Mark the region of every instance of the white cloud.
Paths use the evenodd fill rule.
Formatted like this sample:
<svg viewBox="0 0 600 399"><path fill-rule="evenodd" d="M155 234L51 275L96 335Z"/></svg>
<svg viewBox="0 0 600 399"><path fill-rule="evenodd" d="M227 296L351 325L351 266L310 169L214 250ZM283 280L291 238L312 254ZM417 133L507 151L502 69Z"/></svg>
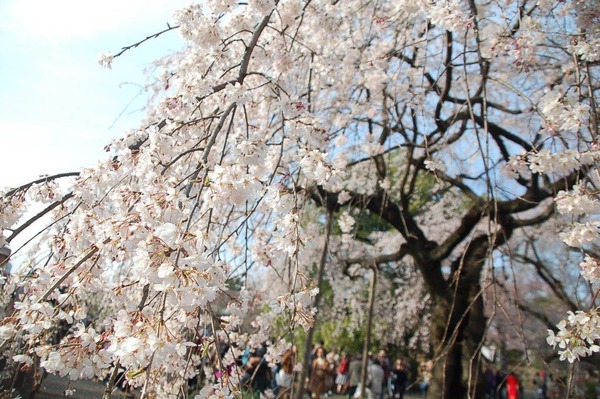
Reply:
<svg viewBox="0 0 600 399"><path fill-rule="evenodd" d="M32 35L43 40L58 41L85 39L108 32L123 31L151 21L165 23L171 20L173 10L185 3L180 0L110 0L94 1L72 0L13 0L4 4L3 13L9 22L3 24L2 29L18 32L23 35Z"/></svg>

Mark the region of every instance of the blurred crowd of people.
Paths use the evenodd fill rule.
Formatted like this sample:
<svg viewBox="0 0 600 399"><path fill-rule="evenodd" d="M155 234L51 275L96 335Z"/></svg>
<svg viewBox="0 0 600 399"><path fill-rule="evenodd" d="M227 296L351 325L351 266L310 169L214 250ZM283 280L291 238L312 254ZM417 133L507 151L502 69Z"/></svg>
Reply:
<svg viewBox="0 0 600 399"><path fill-rule="evenodd" d="M351 399L360 397L363 387L362 376L363 358L361 353L352 353L333 349L328 351L321 341L312 347L310 361L307 365L306 376L303 387L307 395L314 399L321 399L335 394L344 395ZM258 398L268 390L272 390L276 398L290 399L292 392L296 392L300 387L298 367L299 363L296 347L294 346L284 353L280 362L270 367L264 358L265 348L253 351L247 359L240 359L244 371L241 381L246 397ZM365 396L370 399L381 399L385 398L403 399L409 383L409 377L407 363L402 359L396 359L393 363L389 359L385 350L381 350L375 355L369 355L366 362L367 367L364 384Z"/></svg>
<svg viewBox="0 0 600 399"><path fill-rule="evenodd" d="M512 371L509 372L503 369L499 369L495 371L492 370L491 366L488 366L485 371L485 384L486 398L491 399L522 399L524 396L524 387L519 377L516 372Z"/></svg>

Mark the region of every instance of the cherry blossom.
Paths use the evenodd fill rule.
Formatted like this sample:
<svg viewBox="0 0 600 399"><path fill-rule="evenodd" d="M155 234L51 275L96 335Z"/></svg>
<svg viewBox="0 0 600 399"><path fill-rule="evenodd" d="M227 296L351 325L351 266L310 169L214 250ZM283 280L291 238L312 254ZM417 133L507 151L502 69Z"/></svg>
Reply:
<svg viewBox="0 0 600 399"><path fill-rule="evenodd" d="M225 340L232 348L212 365L218 370L197 397L238 397L240 370L229 367L244 347L270 343L268 361L276 361L288 345L274 326L310 330L319 317L353 311L347 322L356 331L369 312L360 289L373 269L387 272L378 283L376 313L382 320L391 307L395 328L379 323L373 333L382 340L407 340L412 348L427 348L437 360L432 394L445 392L442 383L472 394L476 388L465 367L451 362L478 358L479 342L456 343L453 334L484 333L476 321L485 321L481 296L485 268L494 264L495 252L523 230L559 210L560 236L568 246L582 249L582 276L595 284L598 260L585 251L598 240L597 169L599 158L595 88L599 38L578 28L578 5L543 1L535 6L520 2L333 1L251 0L247 2L212 0L177 9L167 31L176 30L184 44L182 49L157 60L146 88L150 95L143 122L107 145L107 157L73 175L49 176L17 188L3 190L0 201L1 246L8 244L30 225L22 217L38 202L51 222L25 250L19 274L2 279L1 304L14 310L0 321L0 346L10 348L12 362L38 362L47 370L72 379L110 377L123 369L126 383L143 389L143 397L176 395L199 370L202 356ZM598 351L597 309L573 311L547 339L569 362ZM324 279L335 283L335 307L316 310L315 259L325 259ZM118 55L102 54L99 63L104 68L118 68L118 58L134 47L125 47ZM60 341L51 345L47 338L61 324L68 326ZM330 234L323 221L330 216L342 234Z"/></svg>

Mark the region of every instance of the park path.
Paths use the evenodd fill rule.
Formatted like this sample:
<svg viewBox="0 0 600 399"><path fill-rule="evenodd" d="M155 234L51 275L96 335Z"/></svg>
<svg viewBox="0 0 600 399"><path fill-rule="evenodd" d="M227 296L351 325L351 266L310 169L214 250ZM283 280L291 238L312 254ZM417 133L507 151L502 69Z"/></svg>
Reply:
<svg viewBox="0 0 600 399"><path fill-rule="evenodd" d="M104 392L105 386L103 383L86 380L71 382L71 388L76 390L74 395L65 397L64 390L68 388L69 382L67 379L52 375L48 375L43 382L41 391L36 395L36 399L57 399L61 398L82 399L101 399ZM121 390L117 390L111 395L111 399L125 399L126 395ZM404 396L407 399L419 399L423 396L418 392L411 392ZM337 395L333 395L326 397L322 397L322 399L347 399L347 396ZM527 391L524 398L533 398L536 396ZM139 398L139 394L135 398Z"/></svg>
<svg viewBox="0 0 600 399"><path fill-rule="evenodd" d="M105 388L105 384L98 382L83 380L72 382L70 385L71 389L75 389L75 393L71 396L65 396L64 392L69 386L69 381L70 380L53 375L48 375L44 380L41 389L36 396L36 399L56 399L60 398L85 399L101 399ZM122 399L126 398L125 394L120 390L116 390L111 396L111 399Z"/></svg>
<svg viewBox="0 0 600 399"><path fill-rule="evenodd" d="M71 389L75 389L75 393L71 396L65 396L64 391L69 387L69 380L53 375L48 375L44 380L40 392L36 395L36 399L58 399L62 398L81 399L101 399L104 392L105 386L103 383L85 380L71 382ZM111 399L125 399L126 397L122 391L116 390L111 397ZM326 397L322 396L322 399L347 399L347 396L337 395L333 395ZM421 398L420 394L416 393L406 396L407 399L414 399ZM139 398L139 393L136 397Z"/></svg>

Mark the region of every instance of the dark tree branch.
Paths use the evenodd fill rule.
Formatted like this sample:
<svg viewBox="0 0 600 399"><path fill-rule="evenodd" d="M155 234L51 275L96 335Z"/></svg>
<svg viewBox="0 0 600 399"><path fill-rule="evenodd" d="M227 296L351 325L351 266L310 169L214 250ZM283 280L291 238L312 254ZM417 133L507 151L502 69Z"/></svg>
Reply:
<svg viewBox="0 0 600 399"><path fill-rule="evenodd" d="M488 120L486 121L488 130L493 137L503 137L522 147L526 151L533 151L534 147L526 141L514 134L492 122ZM473 118L479 126L484 127L484 120L481 116L473 115Z"/></svg>
<svg viewBox="0 0 600 399"><path fill-rule="evenodd" d="M51 211L61 205L69 199L73 197L73 193L67 193L62 199L51 204L47 207L34 216L29 219L24 223L17 228L12 231L12 234L5 240L9 243L27 228L33 224L34 222L38 220Z"/></svg>
<svg viewBox="0 0 600 399"><path fill-rule="evenodd" d="M440 260L446 258L454 249L459 243L463 241L482 218L485 213L485 207L479 203L472 206L462 217L460 225L439 245L432 251L430 256L434 259Z"/></svg>
<svg viewBox="0 0 600 399"><path fill-rule="evenodd" d="M38 184L66 177L75 177L80 175L80 172L67 172L43 177L34 181L27 183L16 188L9 190L3 197L9 197L20 191L25 191L35 184Z"/></svg>
<svg viewBox="0 0 600 399"><path fill-rule="evenodd" d="M350 266L354 264L359 264L368 267L373 264L377 265L386 264L390 262L395 262L399 261L407 255L409 254L408 247L404 243L397 252L389 254L385 254L370 258L363 257L347 259L343 262L346 264L346 269Z"/></svg>
<svg viewBox="0 0 600 399"><path fill-rule="evenodd" d="M174 26L171 26L168 22L167 24L167 28L161 31L151 35L133 44L123 47L122 47L121 51L111 57L114 59L120 56L127 51L136 48L145 42L159 37L161 35L172 30L178 29L179 27L178 25Z"/></svg>
<svg viewBox="0 0 600 399"><path fill-rule="evenodd" d="M527 219L512 219L512 227L522 227L539 225L545 222L551 218L555 213L555 207L554 203L552 203L538 215L534 217Z"/></svg>
<svg viewBox="0 0 600 399"><path fill-rule="evenodd" d="M575 311L579 307L569 298L561 281L554 277L552 273L547 266L541 259L538 253L534 249L535 258L532 258L523 254L515 254L514 256L522 262L529 264L535 267L537 273L548 286L557 298L567 306L571 310Z"/></svg>

